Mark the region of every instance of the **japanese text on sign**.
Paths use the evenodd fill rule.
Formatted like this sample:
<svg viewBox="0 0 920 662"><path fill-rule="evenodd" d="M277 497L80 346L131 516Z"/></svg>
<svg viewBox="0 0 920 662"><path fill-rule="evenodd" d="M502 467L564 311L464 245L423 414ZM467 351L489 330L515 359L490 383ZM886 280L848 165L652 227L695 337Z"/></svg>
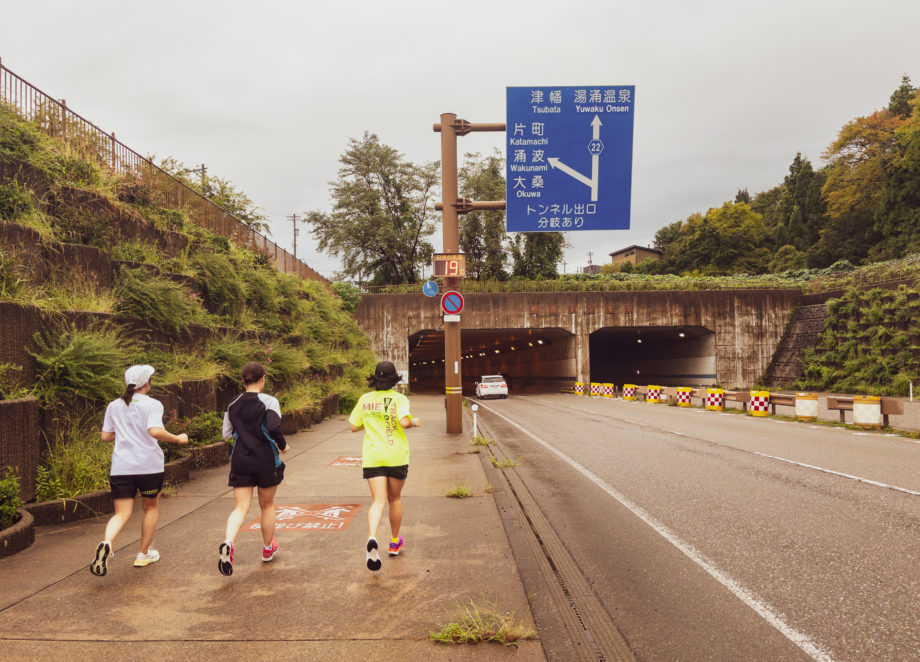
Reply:
<svg viewBox="0 0 920 662"><path fill-rule="evenodd" d="M570 231L575 230L628 229L630 208L634 86L597 86L593 87L526 88L507 87L506 213L508 232Z"/></svg>

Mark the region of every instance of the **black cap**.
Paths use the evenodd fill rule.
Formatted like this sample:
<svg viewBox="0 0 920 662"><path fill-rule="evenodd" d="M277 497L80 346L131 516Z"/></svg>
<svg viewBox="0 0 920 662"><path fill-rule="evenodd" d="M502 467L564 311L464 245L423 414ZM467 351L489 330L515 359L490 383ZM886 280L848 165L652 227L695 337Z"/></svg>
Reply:
<svg viewBox="0 0 920 662"><path fill-rule="evenodd" d="M397 377L398 374L393 363L388 361L382 361L377 364L373 375L378 378L384 378Z"/></svg>

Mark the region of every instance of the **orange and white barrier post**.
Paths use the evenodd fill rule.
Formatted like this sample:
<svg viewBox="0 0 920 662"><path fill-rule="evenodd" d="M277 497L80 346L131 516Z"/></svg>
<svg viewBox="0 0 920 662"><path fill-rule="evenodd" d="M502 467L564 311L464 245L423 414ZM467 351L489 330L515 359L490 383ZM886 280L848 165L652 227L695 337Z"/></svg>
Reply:
<svg viewBox="0 0 920 662"><path fill-rule="evenodd" d="M769 391L750 391L750 404L749 411L752 416L764 417L769 415Z"/></svg>
<svg viewBox="0 0 920 662"><path fill-rule="evenodd" d="M724 389L720 388L707 388L706 405L706 410L723 411L724 407Z"/></svg>
<svg viewBox="0 0 920 662"><path fill-rule="evenodd" d="M853 401L853 426L869 428L881 428L882 424L881 404L879 396L854 396Z"/></svg>
<svg viewBox="0 0 920 662"><path fill-rule="evenodd" d="M818 412L818 398L817 394L800 392L796 393L795 404L795 414L797 419L804 420L817 420Z"/></svg>

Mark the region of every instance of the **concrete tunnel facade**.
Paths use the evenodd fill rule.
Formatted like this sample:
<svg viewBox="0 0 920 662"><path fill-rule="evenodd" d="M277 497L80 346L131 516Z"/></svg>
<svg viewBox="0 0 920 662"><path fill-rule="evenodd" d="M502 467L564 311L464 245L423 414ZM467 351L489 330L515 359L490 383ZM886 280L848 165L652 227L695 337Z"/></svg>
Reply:
<svg viewBox="0 0 920 662"><path fill-rule="evenodd" d="M600 381L694 385L719 384L729 388L752 386L765 372L792 312L802 295L799 290L715 290L707 291L661 291L534 293L466 293L461 325L463 390L469 394L481 374L506 374L514 390L557 390L574 382ZM354 317L369 337L377 360L389 360L409 374L411 389L441 391L444 387L442 317L438 297L415 294L364 295Z"/></svg>

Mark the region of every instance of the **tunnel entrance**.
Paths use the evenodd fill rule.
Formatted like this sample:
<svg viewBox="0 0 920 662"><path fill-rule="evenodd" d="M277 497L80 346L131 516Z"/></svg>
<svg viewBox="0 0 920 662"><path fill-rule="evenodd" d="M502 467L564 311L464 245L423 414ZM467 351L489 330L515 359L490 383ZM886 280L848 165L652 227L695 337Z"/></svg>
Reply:
<svg viewBox="0 0 920 662"><path fill-rule="evenodd" d="M462 387L465 395L474 395L476 383L482 375L501 374L505 376L511 393L525 393L555 391L574 382L575 368L574 335L569 332L556 328L546 329L462 329L461 334ZM409 385L411 391L443 393L445 380L444 335L442 330L426 329L409 336Z"/></svg>
<svg viewBox="0 0 920 662"><path fill-rule="evenodd" d="M633 327L603 328L591 334L589 347L590 363L590 378L592 382L609 382L620 386L625 383L683 386L704 386L716 383L715 333L703 327L675 327Z"/></svg>

